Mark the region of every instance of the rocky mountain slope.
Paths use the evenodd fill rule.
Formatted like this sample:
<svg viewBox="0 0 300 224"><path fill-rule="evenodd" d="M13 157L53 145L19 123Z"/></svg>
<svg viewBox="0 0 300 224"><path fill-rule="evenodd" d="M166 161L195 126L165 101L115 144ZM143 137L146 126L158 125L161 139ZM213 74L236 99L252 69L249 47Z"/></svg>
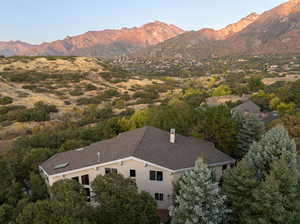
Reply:
<svg viewBox="0 0 300 224"><path fill-rule="evenodd" d="M34 45L31 45L24 42L19 41L15 41L1 42L0 40L0 55L10 56L20 54L23 52L28 50L34 47Z"/></svg>
<svg viewBox="0 0 300 224"><path fill-rule="evenodd" d="M197 31L186 32L162 43L139 51L131 55L129 61L136 60L148 60L153 61L170 60L198 60L204 58L214 57L238 54L248 54L279 53L295 53L300 51L300 0L291 0L259 15L253 13L238 22L228 26L226 28L216 31L212 29L204 29Z"/></svg>
<svg viewBox="0 0 300 224"><path fill-rule="evenodd" d="M23 45L14 50L15 46L11 44L2 49L0 44L0 54L9 55L15 54L16 55L28 55L32 56L43 55L55 55L53 56L62 55L67 55L88 56L109 58L118 55L126 54L145 47L157 44L171 38L184 32L183 30L175 26L156 21L156 22L146 24L141 27L129 28L123 28L119 30L90 31L81 35L66 38L62 40L59 40L48 43L43 43L39 45L31 46L33 45ZM11 42L2 42L3 46L5 44Z"/></svg>

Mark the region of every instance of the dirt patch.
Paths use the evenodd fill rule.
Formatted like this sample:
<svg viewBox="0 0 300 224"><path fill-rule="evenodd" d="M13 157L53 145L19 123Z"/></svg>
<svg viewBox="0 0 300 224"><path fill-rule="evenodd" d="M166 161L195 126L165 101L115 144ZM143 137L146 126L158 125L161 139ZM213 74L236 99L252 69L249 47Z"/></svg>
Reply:
<svg viewBox="0 0 300 224"><path fill-rule="evenodd" d="M279 81L293 82L299 80L300 78L300 74L298 75L288 75L284 77L267 78L262 79L262 82L266 85L271 85Z"/></svg>

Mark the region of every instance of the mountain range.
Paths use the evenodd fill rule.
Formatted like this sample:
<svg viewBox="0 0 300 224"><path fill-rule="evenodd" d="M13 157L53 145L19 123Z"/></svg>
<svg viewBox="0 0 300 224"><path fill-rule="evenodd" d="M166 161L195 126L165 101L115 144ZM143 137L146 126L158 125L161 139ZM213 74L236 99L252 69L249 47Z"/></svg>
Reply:
<svg viewBox="0 0 300 224"><path fill-rule="evenodd" d="M0 53L6 56L17 55L28 55L32 56L43 55L70 55L96 57L111 58L116 56L127 55L131 58L162 60L170 57L190 59L196 59L206 57L222 56L235 54L268 53L291 53L300 52L300 0L291 0L259 15L255 13L251 14L237 22L219 30L215 30L207 28L196 31L186 31L173 25L169 25L158 21L146 24L140 27L128 28L124 28L116 30L90 31L81 35L70 37L64 39L38 45L33 45L18 41L0 42Z"/></svg>
<svg viewBox="0 0 300 224"><path fill-rule="evenodd" d="M99 57L109 58L118 55L127 54L142 48L157 44L183 33L185 31L175 26L157 21L146 24L140 27L128 28L123 28L119 30L90 31L78 36L68 37L62 40L58 40L48 43L43 43L39 45L31 45L20 41L0 42L0 53L6 56L17 55L26 55L35 56L42 55L46 56L53 55L58 56L63 55L67 55Z"/></svg>

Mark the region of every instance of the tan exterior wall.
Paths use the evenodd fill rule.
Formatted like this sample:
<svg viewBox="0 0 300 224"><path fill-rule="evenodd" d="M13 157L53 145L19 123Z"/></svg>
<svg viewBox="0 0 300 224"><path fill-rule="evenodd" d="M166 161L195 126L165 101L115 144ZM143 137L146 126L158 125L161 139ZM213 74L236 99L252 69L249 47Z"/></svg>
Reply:
<svg viewBox="0 0 300 224"><path fill-rule="evenodd" d="M82 171L69 173L62 176L57 176L53 177L49 176L49 184L50 186L57 181L68 178L69 180L73 177L79 177L81 183L81 176L88 174L89 176L90 183L99 175L105 175L105 168L116 168L119 174L121 174L125 177L130 177L130 169L136 170L136 178L135 178L138 189L145 191L149 193L154 197L155 193L164 193L164 201L157 201L158 208L168 208L172 203L173 184L172 186L173 175L170 171L163 169L158 168L150 165L145 166L145 164L141 162L133 160L126 160L128 161L119 162L103 166L98 166L97 168L89 169ZM153 181L149 179L149 174L150 170L157 171L163 171L163 181ZM84 187L89 187L88 185Z"/></svg>
<svg viewBox="0 0 300 224"><path fill-rule="evenodd" d="M154 197L155 193L164 193L164 201L157 201L158 209L168 209L172 205L173 183L178 180L184 171L176 172L176 173L168 171L167 169L159 168L148 164L146 165L142 162L131 159L122 162L118 162L107 165L102 166L100 165L95 168L87 169L83 171L73 172L64 175L58 176L48 176L50 186L57 181L68 178L78 177L81 184L81 176L88 174L90 183L99 175L105 175L105 168L113 168L117 169L119 174L121 174L125 177L130 177L130 169L136 170L136 176L135 178L138 189L145 191L149 193ZM154 181L149 179L149 174L150 170L163 172L163 181ZM214 167L217 177L220 178L222 174L222 166L220 167ZM86 187L91 187L89 186L83 186Z"/></svg>

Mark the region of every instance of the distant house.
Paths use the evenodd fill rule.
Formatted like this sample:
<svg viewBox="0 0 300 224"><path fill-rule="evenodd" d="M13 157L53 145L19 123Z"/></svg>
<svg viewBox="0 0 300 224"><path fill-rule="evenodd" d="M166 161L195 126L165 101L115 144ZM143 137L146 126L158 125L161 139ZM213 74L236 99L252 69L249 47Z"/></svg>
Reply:
<svg viewBox="0 0 300 224"><path fill-rule="evenodd" d="M214 144L207 141L198 139L193 137L187 137L177 134L172 128L171 133L149 126L122 133L111 139L98 142L83 148L78 149L61 153L58 153L40 165L40 171L46 182L50 186L57 181L67 178L76 180L84 186L88 195L91 196L91 182L95 179L97 175L103 175L111 172L115 172L134 179L139 189L149 192L156 200L161 213L172 204L173 182L177 181L184 171L194 168L196 160L200 157L213 169L215 170L217 178L221 178L222 172L236 162L235 160L215 148Z"/></svg>
<svg viewBox="0 0 300 224"><path fill-rule="evenodd" d="M266 124L267 124L279 118L280 116L278 112L274 111L270 112L262 111L262 109L256 104L253 101L249 100L245 102L233 108L232 108L231 112L233 113L236 112L240 112L246 114L255 114L259 117L260 117L262 121Z"/></svg>
<svg viewBox="0 0 300 224"><path fill-rule="evenodd" d="M261 108L256 104L252 101L250 100L247 101L237 106L232 109L232 112L236 112L256 114L260 114L261 112Z"/></svg>

